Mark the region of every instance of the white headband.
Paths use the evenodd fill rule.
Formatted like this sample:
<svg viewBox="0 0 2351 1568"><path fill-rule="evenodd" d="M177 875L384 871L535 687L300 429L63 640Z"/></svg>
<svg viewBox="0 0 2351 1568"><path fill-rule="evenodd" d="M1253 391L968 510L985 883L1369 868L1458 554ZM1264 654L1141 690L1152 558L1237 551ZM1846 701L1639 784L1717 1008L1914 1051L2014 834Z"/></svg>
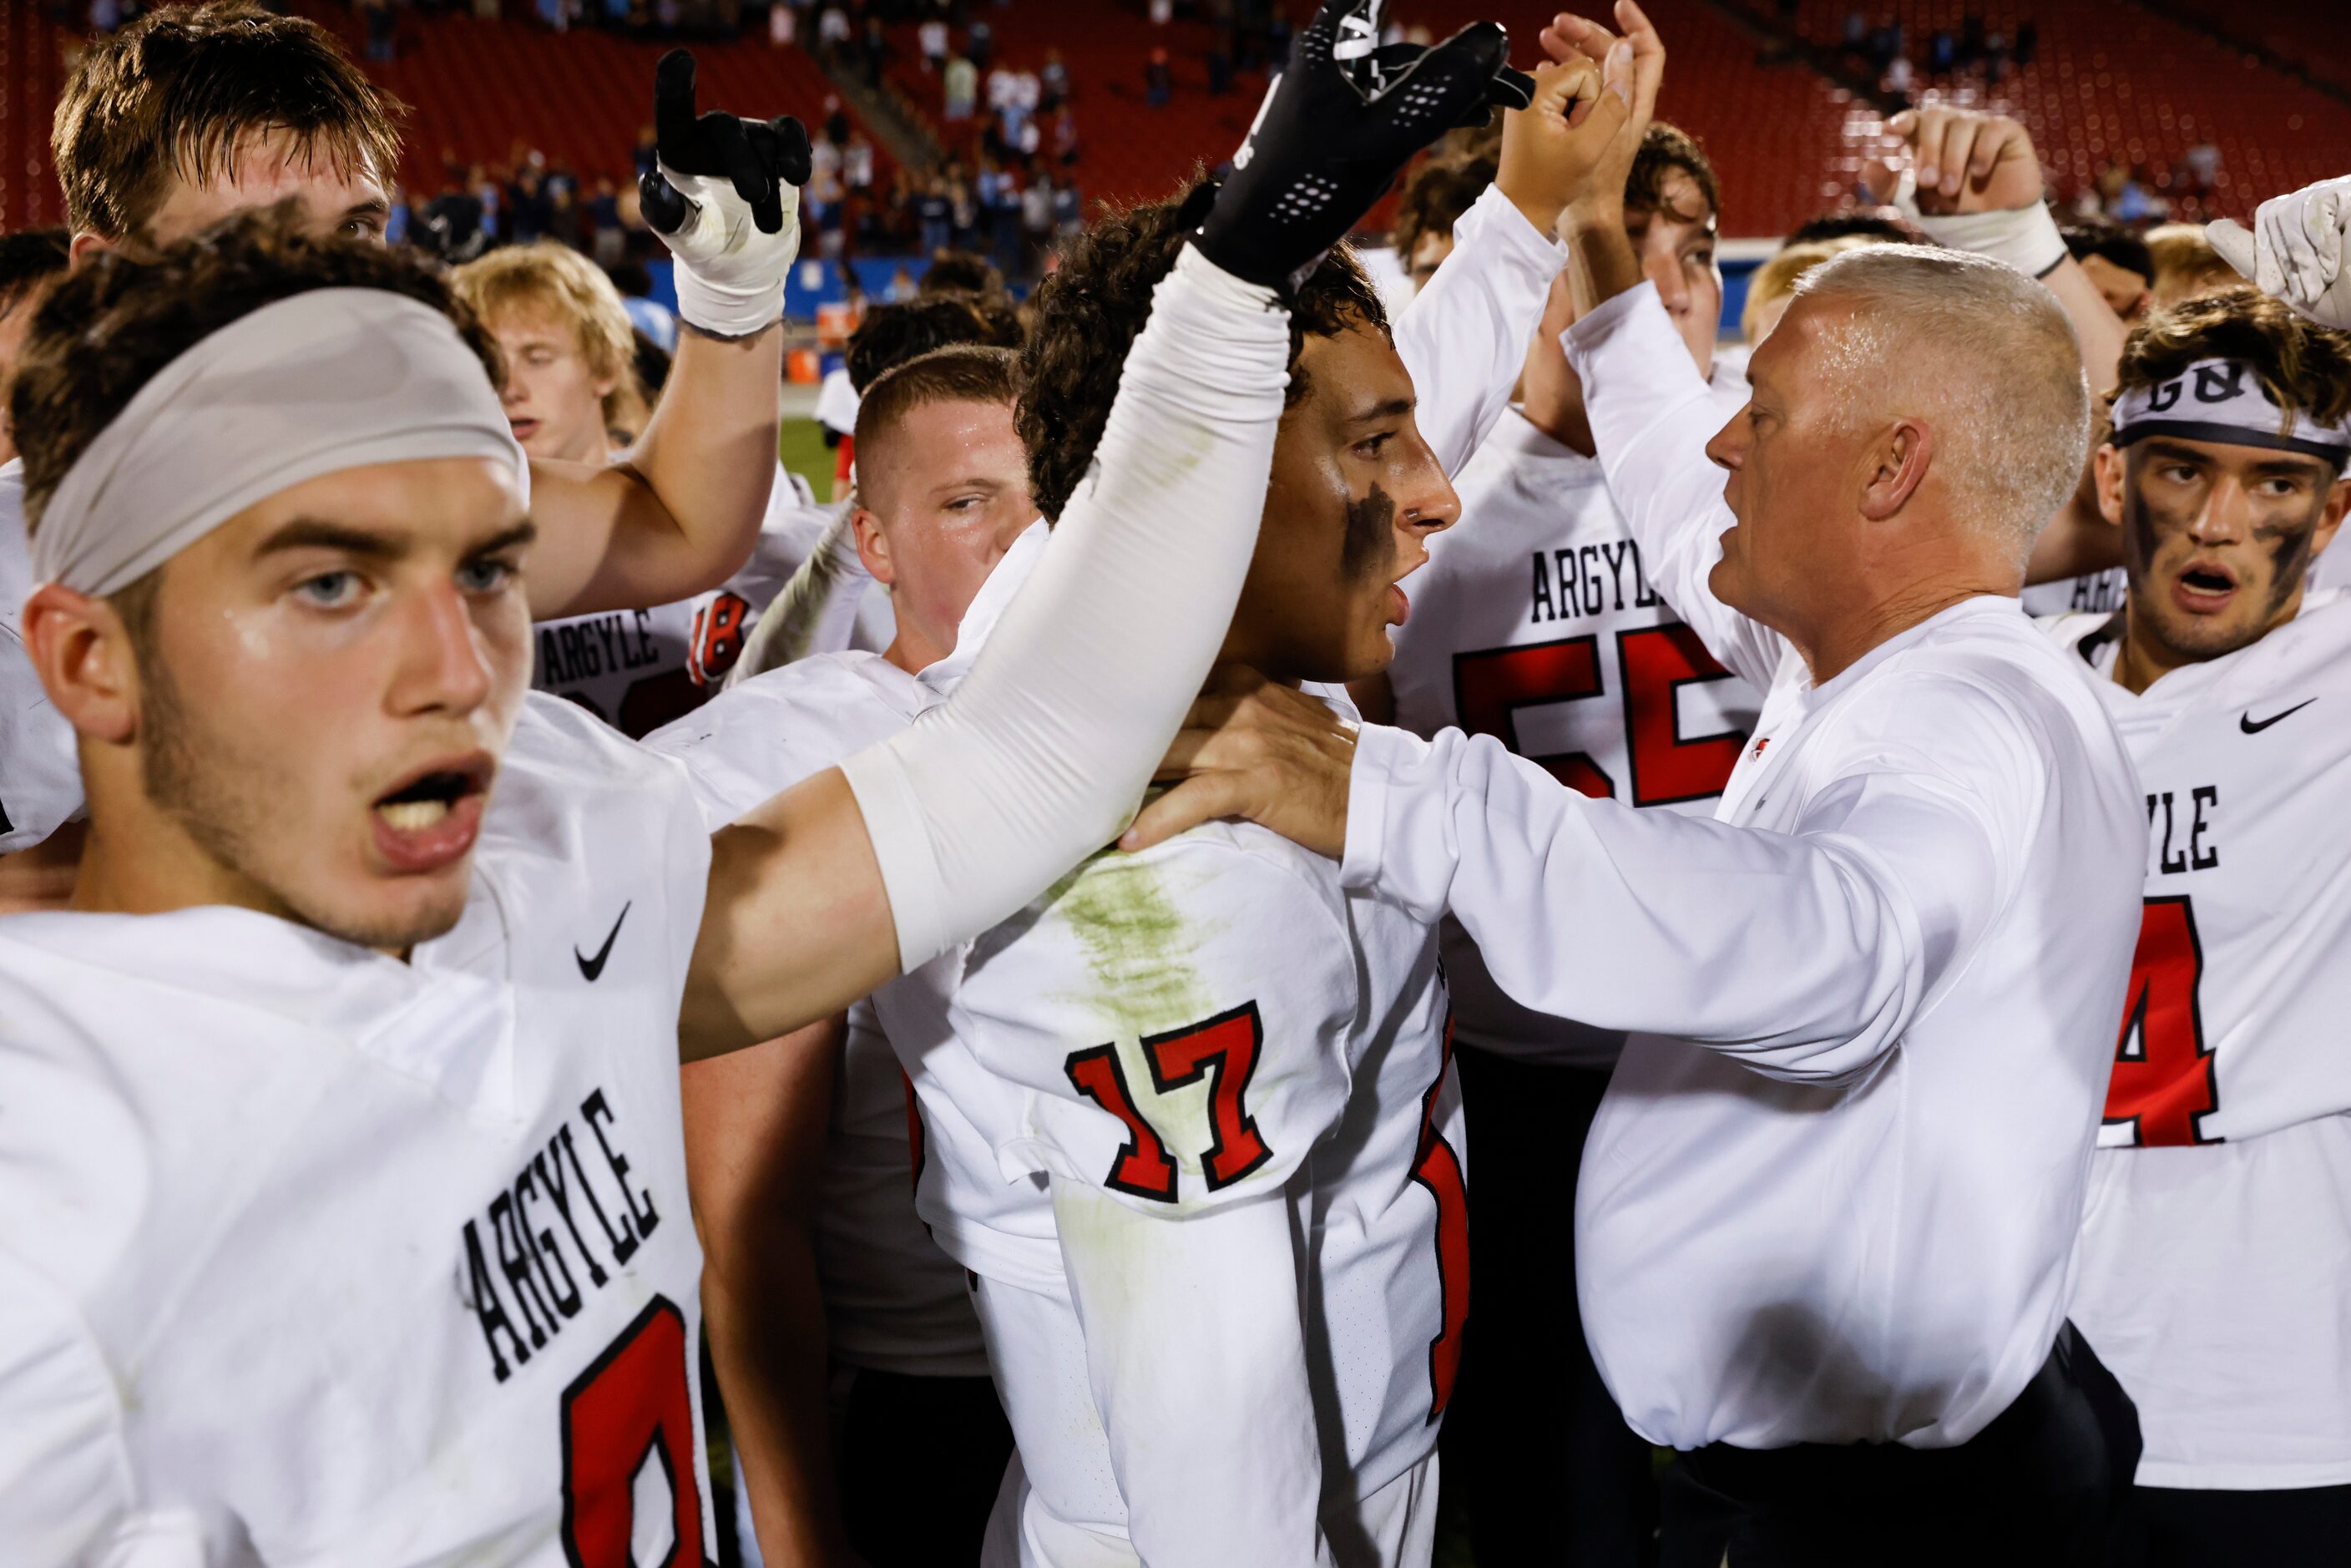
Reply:
<svg viewBox="0 0 2351 1568"><path fill-rule="evenodd" d="M331 288L301 293L256 310L195 343L149 381L76 461L49 497L31 543L35 578L93 595L115 593L256 502L308 479L360 465L474 455L511 465L527 500L529 467L481 362L444 314L420 301L376 288Z"/></svg>
<svg viewBox="0 0 2351 1568"><path fill-rule="evenodd" d="M2180 439L2298 452L2342 465L2351 458L2351 428L2321 424L2300 411L2288 429L2283 415L2249 364L2239 361L2210 359L2194 362L2179 373L2151 387L2132 387L2116 399L2112 411L2112 444L2122 447L2148 435L2170 435Z"/></svg>

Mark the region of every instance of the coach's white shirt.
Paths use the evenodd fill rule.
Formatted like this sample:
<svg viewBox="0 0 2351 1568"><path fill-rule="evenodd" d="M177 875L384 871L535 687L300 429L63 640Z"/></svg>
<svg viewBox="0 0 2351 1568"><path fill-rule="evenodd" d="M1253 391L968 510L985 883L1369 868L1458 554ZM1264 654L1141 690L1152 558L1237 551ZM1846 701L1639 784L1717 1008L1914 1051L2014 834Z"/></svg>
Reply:
<svg viewBox="0 0 2351 1568"><path fill-rule="evenodd" d="M1725 664L1770 692L1712 822L1585 800L1489 739L1365 729L1357 758L1344 874L1431 918L1449 909L1481 945L1494 977L1525 1005L1634 1032L1587 1142L1577 1199L1578 1296L1598 1368L1636 1430L1677 1448L1885 1439L1933 1448L1965 1441L2010 1404L2047 1356L2059 1324L2118 1011L2137 934L2142 824L2136 779L2109 717L2011 599L1973 598L1891 639L1820 687L1779 637L1716 601L1704 587L1729 516L1700 448L1713 431L1703 383L1647 285L1595 310L1567 335L1611 482L1658 587Z"/></svg>

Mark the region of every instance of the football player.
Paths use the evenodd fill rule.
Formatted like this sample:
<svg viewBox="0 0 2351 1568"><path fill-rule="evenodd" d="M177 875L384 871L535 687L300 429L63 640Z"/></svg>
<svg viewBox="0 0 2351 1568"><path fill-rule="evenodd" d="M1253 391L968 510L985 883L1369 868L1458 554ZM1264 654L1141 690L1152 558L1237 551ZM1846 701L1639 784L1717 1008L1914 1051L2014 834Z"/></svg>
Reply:
<svg viewBox="0 0 2351 1568"><path fill-rule="evenodd" d="M2308 570L2351 509L2351 337L2311 325L2277 300L2244 288L2159 310L2128 340L2095 468L2102 517L2119 534L2129 585L2122 611L2046 622L2095 680L2135 759L2148 812L2145 913L2093 1167L2072 1312L2137 1405L2145 1439L2136 1497L2147 1563L2190 1564L2322 1561L2351 1532L2351 1314L2340 1285L2351 1247L2351 1073L2337 1045L2346 996L2342 950L2351 933L2350 841L2338 804L2351 787L2351 600L2307 586Z"/></svg>
<svg viewBox="0 0 2351 1568"><path fill-rule="evenodd" d="M834 510L819 507L804 481L778 465L758 537L747 561L717 588L672 603L553 620L535 627L534 685L580 705L633 737L696 706L719 687L766 607L821 538ZM452 282L498 343L508 371L504 397L516 438L534 458L602 468L619 455L611 420L633 375L633 333L620 294L601 270L575 249L551 241L497 249L456 269Z"/></svg>
<svg viewBox="0 0 2351 1568"><path fill-rule="evenodd" d="M377 250L248 218L150 261L103 260L44 304L14 391L37 574L26 639L47 689L76 729L92 830L73 912L22 917L0 938L5 1099L45 1111L6 1121L0 1533L29 1564L141 1553L183 1561L691 1563L709 1546L689 1375L699 1262L684 1205L674 1061L783 1035L1000 919L1117 827L1207 670L1240 581L1280 418L1290 329L1277 292L1343 236L1414 150L1494 92L1500 30L1480 29L1367 89L1334 68L1335 0L1267 103L1236 175L1199 214L1127 357L1092 468L987 654L926 722L807 781L707 841L683 774L562 704L527 697L531 474L496 397L491 345L432 277ZM743 235L780 205L778 170L678 188L678 227Z"/></svg>
<svg viewBox="0 0 2351 1568"><path fill-rule="evenodd" d="M713 589L744 564L766 513L774 471L783 281L797 246L792 180L807 176L806 134L791 120L745 125L729 116L694 120L691 58L679 52L665 61L655 97L664 173L647 179L649 195L726 177L739 157L746 188L761 179L778 193L734 229L686 225L686 207L656 198L647 211L676 258L684 332L661 412L622 465L598 469L535 462L531 504L548 535L528 590L536 618L666 603ZM392 105L314 22L277 16L246 0L158 9L88 48L68 79L57 106L52 145L79 265L110 249L146 256L244 208L290 201L315 229L380 242L400 149ZM37 844L80 810L80 795L53 761L72 752L72 738L15 643L0 638L0 698L27 738L0 754L0 853ZM21 475L0 467L0 551L23 537ZM707 202L690 210L705 219L720 210Z"/></svg>

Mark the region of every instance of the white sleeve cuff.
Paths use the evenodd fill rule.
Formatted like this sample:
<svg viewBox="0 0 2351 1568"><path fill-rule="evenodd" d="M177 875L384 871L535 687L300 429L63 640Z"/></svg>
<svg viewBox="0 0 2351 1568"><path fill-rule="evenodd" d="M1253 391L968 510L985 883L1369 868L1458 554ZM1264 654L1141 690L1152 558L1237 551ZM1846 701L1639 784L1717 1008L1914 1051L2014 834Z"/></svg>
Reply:
<svg viewBox="0 0 2351 1568"><path fill-rule="evenodd" d="M855 753L840 765L862 817L890 903L904 971L912 972L951 944L941 925L946 900L941 869L932 848L920 799L897 752L877 745Z"/></svg>
<svg viewBox="0 0 2351 1568"><path fill-rule="evenodd" d="M1384 867L1390 780L1395 769L1413 760L1416 750L1426 751L1426 744L1405 730L1386 726L1364 724L1359 727L1351 772L1345 844L1341 871L1342 885L1351 890L1371 890L1381 882Z"/></svg>
<svg viewBox="0 0 2351 1568"><path fill-rule="evenodd" d="M1652 282L1645 281L1604 301L1570 325L1561 338L1571 367L1583 382L1587 402L1593 399L1594 379L1605 379L1611 366L1650 368L1669 349L1690 371L1693 380L1702 382Z"/></svg>

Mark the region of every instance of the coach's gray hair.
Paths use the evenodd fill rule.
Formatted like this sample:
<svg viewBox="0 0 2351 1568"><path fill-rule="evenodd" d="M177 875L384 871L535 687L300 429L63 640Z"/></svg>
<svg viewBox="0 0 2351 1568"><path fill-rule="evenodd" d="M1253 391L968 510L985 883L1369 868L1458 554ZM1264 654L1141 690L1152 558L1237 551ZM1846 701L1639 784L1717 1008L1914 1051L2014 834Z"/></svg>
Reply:
<svg viewBox="0 0 2351 1568"><path fill-rule="evenodd" d="M1820 339L1846 418L1921 417L1934 434L1934 462L1963 524L2000 537L2022 562L2041 531L2080 484L2092 429L2090 394L2074 328L2049 288L2009 266L1959 251L1888 244L1847 250L1799 278L1795 296L1851 306L1851 319L1826 327Z"/></svg>

